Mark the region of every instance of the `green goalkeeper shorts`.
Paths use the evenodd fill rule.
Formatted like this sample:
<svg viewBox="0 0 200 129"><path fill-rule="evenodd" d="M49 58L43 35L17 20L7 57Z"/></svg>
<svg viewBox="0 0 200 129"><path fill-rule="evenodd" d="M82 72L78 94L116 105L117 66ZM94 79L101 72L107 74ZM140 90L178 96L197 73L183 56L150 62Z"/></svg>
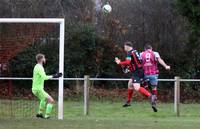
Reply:
<svg viewBox="0 0 200 129"><path fill-rule="evenodd" d="M38 99L42 100L46 100L49 96L49 94L43 90L32 90L32 92Z"/></svg>

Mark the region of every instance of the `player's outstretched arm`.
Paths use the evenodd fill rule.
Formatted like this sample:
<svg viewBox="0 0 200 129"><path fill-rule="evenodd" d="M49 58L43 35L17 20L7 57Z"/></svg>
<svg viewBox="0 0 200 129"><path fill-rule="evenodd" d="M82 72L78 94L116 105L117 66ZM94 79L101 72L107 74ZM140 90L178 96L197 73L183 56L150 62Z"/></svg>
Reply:
<svg viewBox="0 0 200 129"><path fill-rule="evenodd" d="M167 70L170 70L172 68L170 66L166 64L162 58L158 58L158 62Z"/></svg>
<svg viewBox="0 0 200 129"><path fill-rule="evenodd" d="M124 61L119 60L121 59L115 58L115 62L120 65L130 65L131 61L132 60L127 59Z"/></svg>

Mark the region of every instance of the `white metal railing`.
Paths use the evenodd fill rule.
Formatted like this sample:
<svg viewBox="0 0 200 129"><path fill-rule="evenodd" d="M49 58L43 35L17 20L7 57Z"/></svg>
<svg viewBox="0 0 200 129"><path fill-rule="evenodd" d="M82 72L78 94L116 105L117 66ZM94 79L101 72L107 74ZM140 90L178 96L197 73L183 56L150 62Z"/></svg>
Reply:
<svg viewBox="0 0 200 129"><path fill-rule="evenodd" d="M89 78L90 81L127 81L130 79L126 78ZM0 77L0 80L32 80L32 78L20 77ZM183 82L200 82L200 79L181 79L178 81ZM84 78L63 78L64 81L75 81L77 80L84 81ZM161 82L173 82L177 79L157 79ZM56 78L52 78L54 79L49 79L52 80L60 80Z"/></svg>
<svg viewBox="0 0 200 129"><path fill-rule="evenodd" d="M90 85L89 81L127 81L130 79L124 78L91 78L88 76L84 76L84 78L63 78L64 81L75 81L77 80L84 81L84 114L87 115L89 111L89 85ZM174 82L174 111L178 117L179 115L180 117L180 86L181 82L200 82L200 79L181 79L180 77L176 77L173 79L157 79L161 82ZM32 78L18 77L0 77L0 80L32 80ZM56 78L54 79L49 79L52 80L56 80L58 81L60 79L56 79Z"/></svg>
<svg viewBox="0 0 200 129"><path fill-rule="evenodd" d="M90 81L127 81L130 79L126 78L89 78ZM0 77L0 80L32 80L32 78L20 77ZM180 79L180 82L200 82L200 79ZM63 80L68 81L75 81L77 80L84 81L84 78L63 78ZM157 79L161 82L173 82L176 80L174 79ZM52 80L60 80L56 78L52 78L54 79L49 79Z"/></svg>

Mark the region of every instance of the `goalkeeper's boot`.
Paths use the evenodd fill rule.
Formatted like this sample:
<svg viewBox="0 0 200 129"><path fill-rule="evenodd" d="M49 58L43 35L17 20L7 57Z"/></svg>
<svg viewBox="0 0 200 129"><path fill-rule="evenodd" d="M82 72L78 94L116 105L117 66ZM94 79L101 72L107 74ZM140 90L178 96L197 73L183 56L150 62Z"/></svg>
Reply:
<svg viewBox="0 0 200 129"><path fill-rule="evenodd" d="M123 107L127 107L131 106L130 102L126 102L123 106Z"/></svg>
<svg viewBox="0 0 200 129"><path fill-rule="evenodd" d="M45 118L46 119L50 119L50 116L49 115L45 115L44 119Z"/></svg>
<svg viewBox="0 0 200 129"><path fill-rule="evenodd" d="M157 98L156 95L151 95L151 105L154 112L157 112L158 111L156 106L156 102Z"/></svg>
<svg viewBox="0 0 200 129"><path fill-rule="evenodd" d="M40 118L44 118L43 114L41 113L39 113L35 115L37 116L35 117Z"/></svg>

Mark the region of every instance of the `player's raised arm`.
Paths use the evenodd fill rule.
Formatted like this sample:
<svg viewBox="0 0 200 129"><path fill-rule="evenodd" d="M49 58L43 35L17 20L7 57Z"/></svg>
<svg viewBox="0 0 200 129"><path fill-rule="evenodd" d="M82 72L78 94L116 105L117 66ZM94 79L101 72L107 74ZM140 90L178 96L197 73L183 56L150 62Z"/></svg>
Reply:
<svg viewBox="0 0 200 129"><path fill-rule="evenodd" d="M131 63L131 58L132 54L129 52L127 55L126 59L123 61L122 61L118 58L116 56L115 61L115 62L120 65L124 65L124 66L132 64Z"/></svg>
<svg viewBox="0 0 200 129"><path fill-rule="evenodd" d="M117 58L117 60L115 57L115 62L120 65L130 65L131 61L130 59L126 59L125 61L121 61L121 60Z"/></svg>

